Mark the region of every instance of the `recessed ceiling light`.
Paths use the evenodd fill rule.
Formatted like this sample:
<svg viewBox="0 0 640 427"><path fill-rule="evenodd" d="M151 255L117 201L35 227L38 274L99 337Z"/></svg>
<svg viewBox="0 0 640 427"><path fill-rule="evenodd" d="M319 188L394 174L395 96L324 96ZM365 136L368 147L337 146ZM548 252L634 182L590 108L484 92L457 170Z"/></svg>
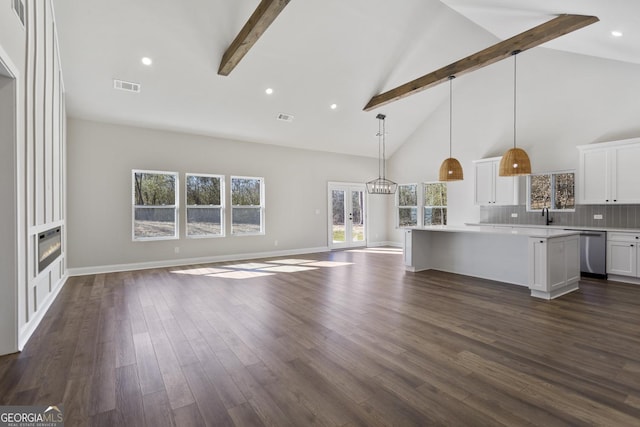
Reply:
<svg viewBox="0 0 640 427"><path fill-rule="evenodd" d="M620 31L614 30L615 31L611 31L611 35L615 37L622 37L623 35L624 34Z"/></svg>
<svg viewBox="0 0 640 427"><path fill-rule="evenodd" d="M333 103L335 104L331 104L330 107L331 109L335 110L337 108L337 104Z"/></svg>
<svg viewBox="0 0 640 427"><path fill-rule="evenodd" d="M152 59L148 57L143 57L141 60L142 64L148 66L152 65Z"/></svg>
<svg viewBox="0 0 640 427"><path fill-rule="evenodd" d="M273 89L271 88L267 88L265 91L266 94L271 95L273 93Z"/></svg>

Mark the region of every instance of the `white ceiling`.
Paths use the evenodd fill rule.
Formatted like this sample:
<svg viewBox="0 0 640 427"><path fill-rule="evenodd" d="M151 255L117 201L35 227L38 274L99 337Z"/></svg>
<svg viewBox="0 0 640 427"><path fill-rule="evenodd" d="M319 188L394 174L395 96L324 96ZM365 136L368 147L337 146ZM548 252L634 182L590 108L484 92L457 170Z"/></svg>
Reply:
<svg viewBox="0 0 640 427"><path fill-rule="evenodd" d="M86 119L202 134L231 139L377 157L377 113L387 114L387 154L393 153L448 96L446 84L368 112L361 110L373 95L390 89L546 21L560 13L596 14L602 21L544 45L545 47L640 64L640 0L405 0L394 2L378 0L292 0L262 37L227 78L216 74L221 56L260 1L256 0L54 0L69 116ZM113 78L141 83L141 93L134 94L113 90ZM275 120L280 111L296 116L292 124ZM139 60L146 55L154 60L152 67L143 66ZM625 33L618 40L609 34L615 28ZM273 88L273 95L264 94L267 87ZM335 111L328 108L333 102L339 106Z"/></svg>

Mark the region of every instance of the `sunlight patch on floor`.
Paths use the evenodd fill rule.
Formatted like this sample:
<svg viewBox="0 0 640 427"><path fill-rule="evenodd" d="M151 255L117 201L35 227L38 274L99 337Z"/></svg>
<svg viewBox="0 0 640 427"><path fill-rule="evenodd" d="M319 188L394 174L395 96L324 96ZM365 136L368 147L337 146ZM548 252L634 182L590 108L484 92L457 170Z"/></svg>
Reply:
<svg viewBox="0 0 640 427"><path fill-rule="evenodd" d="M275 266L262 269L260 271L278 272L289 273L305 271L313 270L317 270L317 268L297 265L278 265L280 266Z"/></svg>
<svg viewBox="0 0 640 427"><path fill-rule="evenodd" d="M279 273L293 273L314 270L321 268L332 268L352 265L355 263L349 262L327 261L308 259L286 258L288 259L276 259L263 262L248 262L226 265L219 267L202 267L179 269L170 272L176 274L197 275L215 278L238 279L247 279L272 275Z"/></svg>

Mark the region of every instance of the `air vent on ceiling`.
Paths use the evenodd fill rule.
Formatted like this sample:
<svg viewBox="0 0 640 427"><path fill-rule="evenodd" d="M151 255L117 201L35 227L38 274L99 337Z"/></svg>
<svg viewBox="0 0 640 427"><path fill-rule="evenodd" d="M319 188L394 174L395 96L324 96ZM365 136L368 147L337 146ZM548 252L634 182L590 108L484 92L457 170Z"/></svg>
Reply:
<svg viewBox="0 0 640 427"><path fill-rule="evenodd" d="M292 122L294 118L294 116L290 114L284 113L278 113L277 118L279 120L288 122Z"/></svg>
<svg viewBox="0 0 640 427"><path fill-rule="evenodd" d="M121 80L115 79L114 80L114 88L117 89L130 92L139 93L141 89L141 85L138 83L129 82Z"/></svg>
<svg viewBox="0 0 640 427"><path fill-rule="evenodd" d="M18 16L23 26L24 26L25 22L25 7L23 1L24 0L13 0L12 3L12 7L15 12Z"/></svg>

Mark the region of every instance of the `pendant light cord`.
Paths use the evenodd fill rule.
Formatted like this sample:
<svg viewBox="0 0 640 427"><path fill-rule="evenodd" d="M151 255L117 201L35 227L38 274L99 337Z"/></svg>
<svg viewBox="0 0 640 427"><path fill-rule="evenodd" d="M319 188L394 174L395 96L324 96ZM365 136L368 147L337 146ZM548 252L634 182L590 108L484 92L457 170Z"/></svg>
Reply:
<svg viewBox="0 0 640 427"><path fill-rule="evenodd" d="M386 162L385 131L386 133L385 126L385 121L386 120L382 119L382 175L383 179L386 179Z"/></svg>
<svg viewBox="0 0 640 427"><path fill-rule="evenodd" d="M516 147L516 102L517 74L517 66L516 62L517 54L521 51L515 51L513 52L514 62L514 95L513 93L514 99L514 103L513 114L514 112L513 128L514 150Z"/></svg>
<svg viewBox="0 0 640 427"><path fill-rule="evenodd" d="M449 131L450 135L450 159L452 156L452 82L455 77L456 76L450 76L449 79L450 84L449 91L449 103L450 127Z"/></svg>

